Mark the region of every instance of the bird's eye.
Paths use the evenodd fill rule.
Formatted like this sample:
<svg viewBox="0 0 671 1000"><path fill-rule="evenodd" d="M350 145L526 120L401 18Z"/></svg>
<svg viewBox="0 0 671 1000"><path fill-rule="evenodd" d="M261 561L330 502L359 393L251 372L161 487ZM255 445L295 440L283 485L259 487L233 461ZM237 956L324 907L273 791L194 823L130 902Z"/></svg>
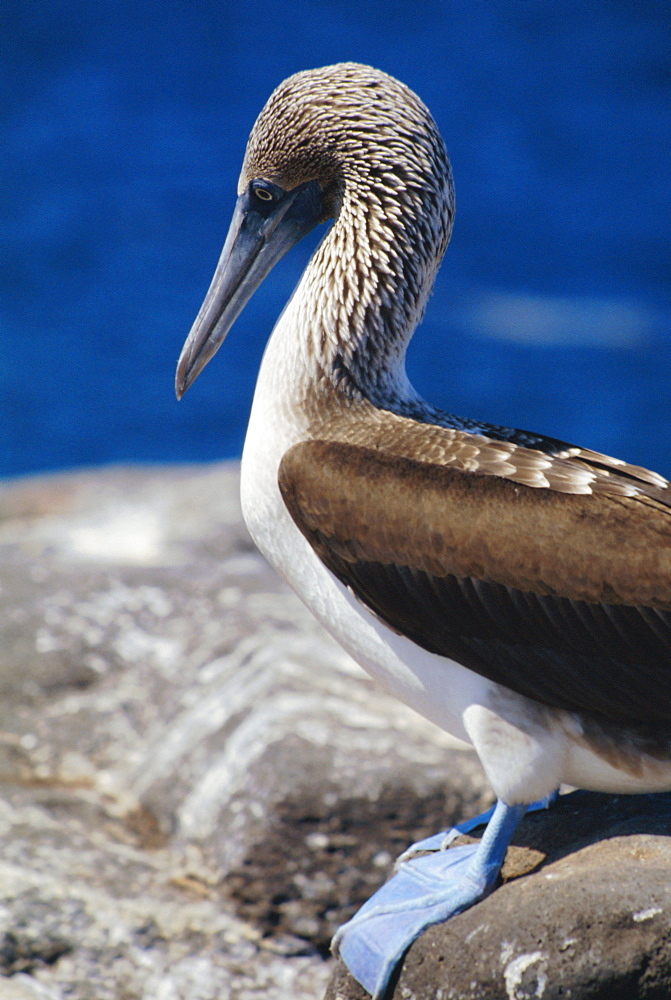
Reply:
<svg viewBox="0 0 671 1000"><path fill-rule="evenodd" d="M274 200L274 195L264 184L254 184L252 190L256 197L260 200L266 202L270 202Z"/></svg>

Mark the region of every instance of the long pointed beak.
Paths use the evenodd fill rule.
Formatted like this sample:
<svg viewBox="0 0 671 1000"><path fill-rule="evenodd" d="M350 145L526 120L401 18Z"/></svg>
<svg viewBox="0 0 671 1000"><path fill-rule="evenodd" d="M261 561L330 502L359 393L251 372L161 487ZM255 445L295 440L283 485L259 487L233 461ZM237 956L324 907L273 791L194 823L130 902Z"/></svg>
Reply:
<svg viewBox="0 0 671 1000"><path fill-rule="evenodd" d="M266 186L273 196L272 200L262 200L254 192L252 185L238 198L226 240L211 285L181 352L177 368L175 390L179 400L222 344L231 327L254 292L275 264L322 219L322 202L321 189L317 181L308 181L287 192L274 185Z"/></svg>

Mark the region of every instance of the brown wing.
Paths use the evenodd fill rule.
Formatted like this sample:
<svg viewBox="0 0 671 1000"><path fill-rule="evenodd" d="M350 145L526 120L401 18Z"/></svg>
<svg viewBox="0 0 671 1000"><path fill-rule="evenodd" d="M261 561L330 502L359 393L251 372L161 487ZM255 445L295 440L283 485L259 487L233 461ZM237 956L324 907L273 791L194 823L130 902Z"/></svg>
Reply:
<svg viewBox="0 0 671 1000"><path fill-rule="evenodd" d="M602 714L614 720L633 722L671 721L671 514L665 494L654 485L645 487L649 494L621 495L616 472L609 472L615 489L580 495L527 486L496 475L468 472L337 442L310 441L296 445L283 458L279 473L280 490L292 517L326 566L385 622L426 649L454 659L513 690L555 707Z"/></svg>

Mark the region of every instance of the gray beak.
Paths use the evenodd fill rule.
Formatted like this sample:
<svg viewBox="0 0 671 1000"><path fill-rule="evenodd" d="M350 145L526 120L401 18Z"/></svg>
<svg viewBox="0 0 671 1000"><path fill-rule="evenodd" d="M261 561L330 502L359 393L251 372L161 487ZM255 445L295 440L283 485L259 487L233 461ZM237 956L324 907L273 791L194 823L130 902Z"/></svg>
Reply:
<svg viewBox="0 0 671 1000"><path fill-rule="evenodd" d="M179 400L222 344L229 330L252 295L275 264L322 219L322 194L318 182L313 180L302 184L288 192L267 181L252 181L247 190L238 198L228 234L210 287L182 350L177 367L175 389Z"/></svg>

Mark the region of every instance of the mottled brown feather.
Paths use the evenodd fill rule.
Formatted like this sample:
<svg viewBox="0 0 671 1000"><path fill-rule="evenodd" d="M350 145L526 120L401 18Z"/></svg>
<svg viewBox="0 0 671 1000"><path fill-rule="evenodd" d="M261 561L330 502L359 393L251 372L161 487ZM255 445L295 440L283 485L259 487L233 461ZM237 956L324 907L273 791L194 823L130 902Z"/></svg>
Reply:
<svg viewBox="0 0 671 1000"><path fill-rule="evenodd" d="M457 470L501 477L526 486L576 494L602 493L613 496L647 496L665 506L671 505L671 489L667 480L657 473L596 452L543 436L487 425L478 433L441 423L450 416L430 408L407 415L374 405L367 399L348 401L325 385L303 404L310 420L309 437L316 440L335 441L386 452L401 457ZM528 441L522 445L517 438Z"/></svg>
<svg viewBox="0 0 671 1000"><path fill-rule="evenodd" d="M449 657L514 690L556 707L601 714L619 722L671 721L671 508L642 493L631 496L613 493L573 494L526 486L497 475L468 472L341 442L308 441L290 448L279 467L279 485L289 513L327 567L385 622L423 647Z"/></svg>
<svg viewBox="0 0 671 1000"><path fill-rule="evenodd" d="M641 496L567 494L549 489L534 489L502 477L460 470L340 442L311 441L296 445L284 456L280 469L280 484L287 507L310 530L319 531L344 558L400 564L438 576L471 577L526 591L586 601L655 606L671 611L671 510Z"/></svg>

